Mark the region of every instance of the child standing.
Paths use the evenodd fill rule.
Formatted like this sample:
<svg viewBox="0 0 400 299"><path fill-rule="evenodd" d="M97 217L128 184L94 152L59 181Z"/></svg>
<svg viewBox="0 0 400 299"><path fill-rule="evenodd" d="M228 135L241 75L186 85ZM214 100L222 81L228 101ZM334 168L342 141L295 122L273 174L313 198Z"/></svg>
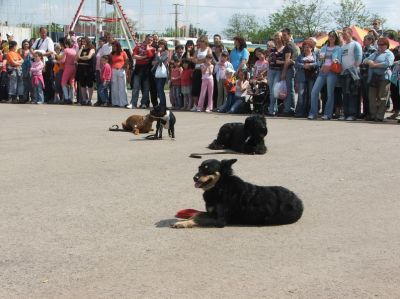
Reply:
<svg viewBox="0 0 400 299"><path fill-rule="evenodd" d="M199 99L197 110L197 112L201 112L205 110L203 110L206 93L208 94L208 98L207 107L205 111L208 113L212 111L213 107L213 90L214 86L213 77L213 71L214 67L211 62L212 62L213 58L212 54L207 54L205 58L205 63L201 64L202 79L200 96Z"/></svg>
<svg viewBox="0 0 400 299"><path fill-rule="evenodd" d="M221 107L225 101L227 97L227 91L224 87L224 85L226 77L226 70L229 69L233 69L233 68L232 64L228 61L229 53L227 52L222 52L220 56L219 62L216 63L215 67L215 71L217 86L217 91L218 95L217 100L217 108Z"/></svg>
<svg viewBox="0 0 400 299"><path fill-rule="evenodd" d="M180 65L180 60L178 59L174 59L174 63L172 68L171 71L171 81L170 96L170 100L172 107L172 109L178 109L178 110L182 108L181 87L181 78L183 70L181 66Z"/></svg>
<svg viewBox="0 0 400 299"><path fill-rule="evenodd" d="M181 76L181 90L183 97L183 110L190 110L192 107L193 103L191 95L192 89L192 76L193 70L190 66L190 62L187 60L183 60L182 62L183 70Z"/></svg>
<svg viewBox="0 0 400 299"><path fill-rule="evenodd" d="M100 73L100 78L99 97L100 101L103 106L108 106L109 104L109 92L111 83L112 75L112 70L110 64L109 65L110 58L108 55L104 55L103 57L102 55L100 62L101 66Z"/></svg>
<svg viewBox="0 0 400 299"><path fill-rule="evenodd" d="M42 72L44 67L43 58L43 57L42 53L37 51L33 54L34 62L32 63L30 71L31 71L32 82L34 98L34 102L37 104L43 104L44 100L44 96L43 91L44 87L44 81Z"/></svg>

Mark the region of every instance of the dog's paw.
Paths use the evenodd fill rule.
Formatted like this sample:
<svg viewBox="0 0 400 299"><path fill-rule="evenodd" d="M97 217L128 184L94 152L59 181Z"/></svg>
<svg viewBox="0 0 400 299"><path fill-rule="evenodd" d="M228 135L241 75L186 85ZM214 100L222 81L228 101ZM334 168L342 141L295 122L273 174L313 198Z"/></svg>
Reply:
<svg viewBox="0 0 400 299"><path fill-rule="evenodd" d="M187 220L179 221L171 225L171 228L177 228L175 229L186 228L192 228L197 226L197 225L194 221L190 219L191 220Z"/></svg>

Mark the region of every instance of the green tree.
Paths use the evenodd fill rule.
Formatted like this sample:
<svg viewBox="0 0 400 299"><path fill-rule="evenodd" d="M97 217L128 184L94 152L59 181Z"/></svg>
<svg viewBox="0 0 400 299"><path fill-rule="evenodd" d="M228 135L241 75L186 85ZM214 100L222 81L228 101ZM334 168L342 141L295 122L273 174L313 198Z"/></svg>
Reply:
<svg viewBox="0 0 400 299"><path fill-rule="evenodd" d="M331 15L338 27L338 28L342 28L347 26L356 25L360 27L367 27L371 26L371 18L374 18L368 10L367 10L363 0L340 0L339 5L338 3L339 8L331 13Z"/></svg>
<svg viewBox="0 0 400 299"><path fill-rule="evenodd" d="M290 28L294 36L306 38L314 36L316 32L327 30L327 25L329 22L323 0L309 0L301 3L294 0L288 0L282 9L274 13L269 16L269 32L272 33L282 30L284 28Z"/></svg>
<svg viewBox="0 0 400 299"><path fill-rule="evenodd" d="M256 35L260 28L260 26L256 20L255 15L236 13L231 16L228 22L227 28L223 32L228 38L232 38L236 36L242 36L245 40L249 40Z"/></svg>

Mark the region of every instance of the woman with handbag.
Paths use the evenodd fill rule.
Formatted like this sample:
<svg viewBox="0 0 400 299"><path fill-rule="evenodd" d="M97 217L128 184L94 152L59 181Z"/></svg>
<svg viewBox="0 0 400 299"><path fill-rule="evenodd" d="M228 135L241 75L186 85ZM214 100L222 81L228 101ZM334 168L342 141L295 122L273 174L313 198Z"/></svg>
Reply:
<svg viewBox="0 0 400 299"><path fill-rule="evenodd" d="M369 56L364 62L369 66L368 74L369 92L368 96L370 113L369 120L379 121L383 121L386 108L386 104L389 98L390 84L390 80L392 72L390 68L394 62L394 55L389 49L389 40L383 37L378 39L378 51Z"/></svg>
<svg viewBox="0 0 400 299"><path fill-rule="evenodd" d="M297 86L298 96L295 112L295 117L307 117L310 107L310 98L312 89L317 75L318 67L317 57L316 53L312 51L313 47L313 41L307 40L303 42L302 48L302 52L297 58L295 64L296 73L295 74L295 81Z"/></svg>
<svg viewBox="0 0 400 299"><path fill-rule="evenodd" d="M332 118L334 106L334 92L338 76L338 72L340 72L340 67L339 63L341 59L341 50L339 37L335 31L328 32L328 39L324 46L321 48L319 60L320 71L311 92L311 107L307 118L311 120L317 119L319 108L319 97L321 89L327 84L327 102L321 118L323 120L329 120Z"/></svg>
<svg viewBox="0 0 400 299"><path fill-rule="evenodd" d="M157 91L157 95L159 99L159 105L166 107L166 98L164 90L164 87L167 80L168 74L168 64L169 54L167 46L167 40L161 39L158 43L159 47L155 55L154 64L152 71L155 71L155 79Z"/></svg>

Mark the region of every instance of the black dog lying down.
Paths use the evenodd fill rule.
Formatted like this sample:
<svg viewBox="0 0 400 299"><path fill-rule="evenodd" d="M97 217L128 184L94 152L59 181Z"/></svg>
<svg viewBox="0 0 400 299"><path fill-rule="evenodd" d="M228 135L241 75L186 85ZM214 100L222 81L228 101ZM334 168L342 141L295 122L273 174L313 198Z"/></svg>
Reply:
<svg viewBox="0 0 400 299"><path fill-rule="evenodd" d="M174 128L176 121L175 115L173 114L171 110L168 109L164 106L159 106L161 105L154 107L154 109L150 111L150 115L157 120L156 128L156 132L154 135L150 135L145 138L152 139L162 139L162 134L163 128L167 129L168 131L169 136L174 139L175 137L175 132Z"/></svg>
<svg viewBox="0 0 400 299"><path fill-rule="evenodd" d="M217 137L209 146L209 148L214 150L221 149L231 149L237 152L248 154L264 154L268 151L263 139L267 135L268 131L265 118L259 115L246 117L245 123L225 123L220 129Z"/></svg>
<svg viewBox="0 0 400 299"><path fill-rule="evenodd" d="M236 159L219 161L212 159L203 162L199 167L198 173L194 177L195 187L204 189L203 198L205 202L207 212L201 212L195 216L187 220L179 221L172 225L173 228L190 228L200 226L206 226L223 227L230 224L253 225L277 225L290 224L297 221L301 218L303 211L303 204L296 194L286 188L278 186L259 186L245 182L237 176L233 175L232 164L236 162Z"/></svg>

